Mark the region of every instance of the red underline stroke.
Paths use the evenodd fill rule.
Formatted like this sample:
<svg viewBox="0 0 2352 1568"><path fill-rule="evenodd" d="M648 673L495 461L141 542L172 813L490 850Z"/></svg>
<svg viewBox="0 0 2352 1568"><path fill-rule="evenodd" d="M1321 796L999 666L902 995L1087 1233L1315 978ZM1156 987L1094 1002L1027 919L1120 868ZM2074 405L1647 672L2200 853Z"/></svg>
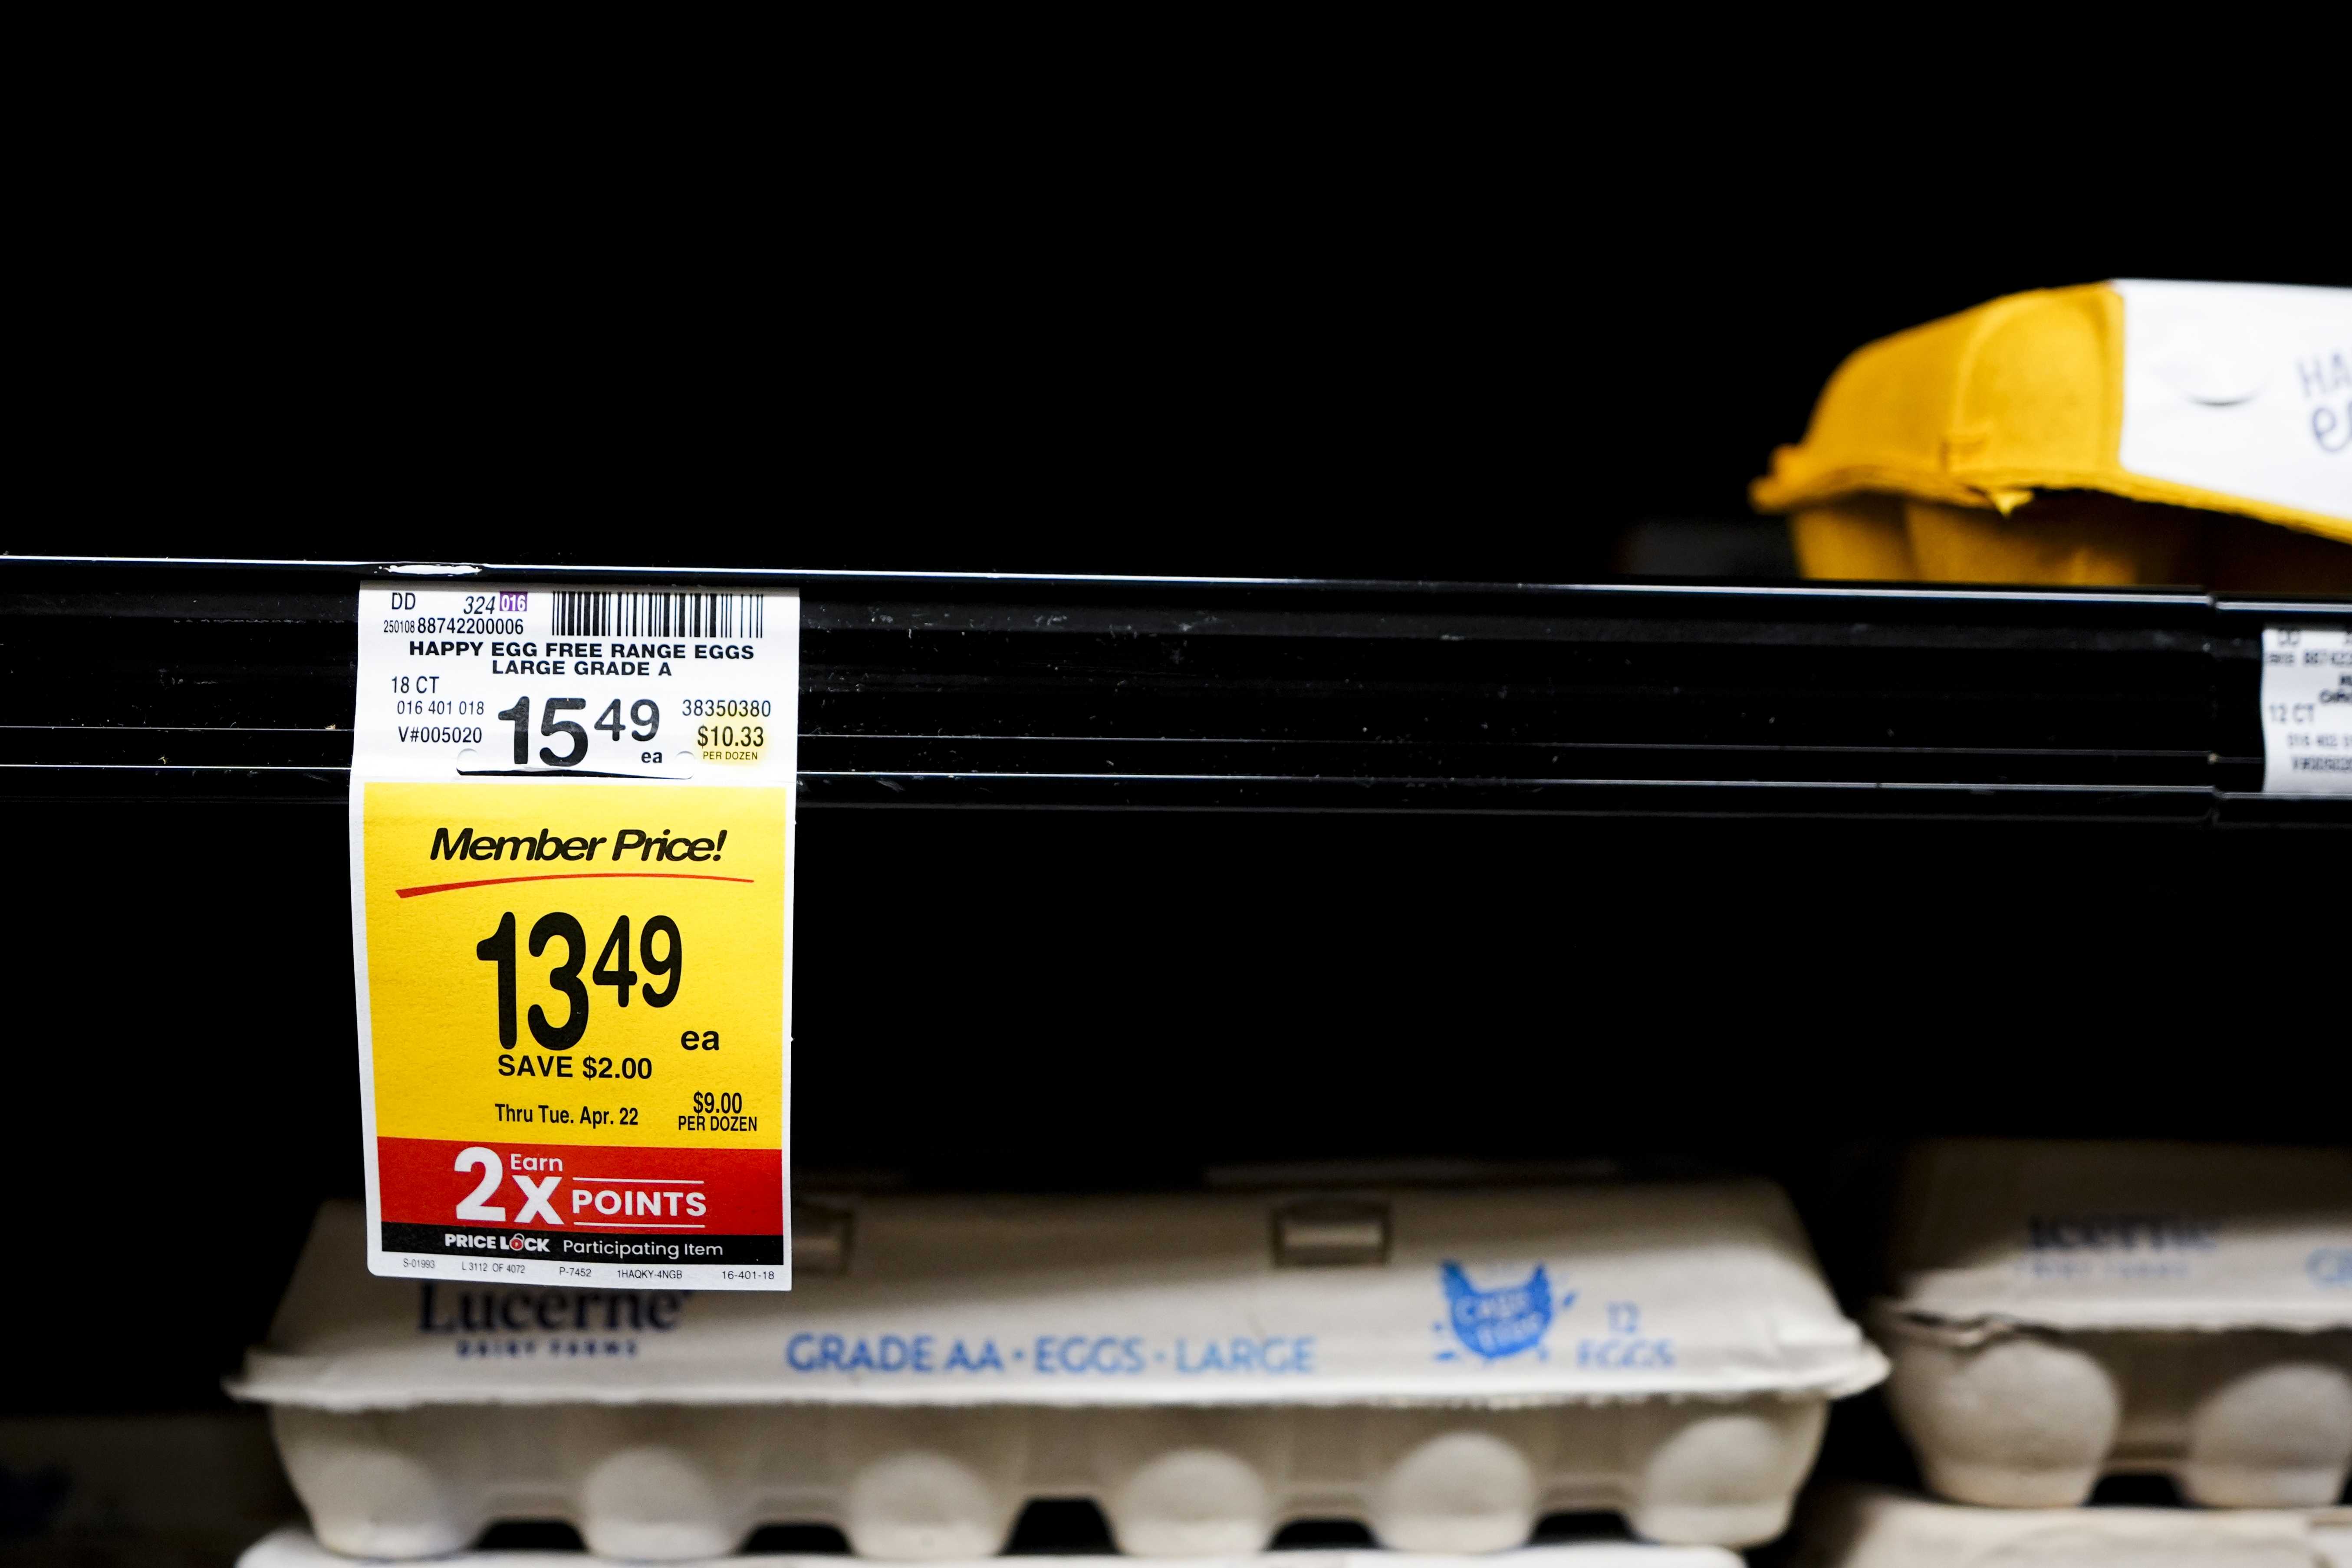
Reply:
<svg viewBox="0 0 2352 1568"><path fill-rule="evenodd" d="M755 879L686 873L635 873L617 872L554 873L462 881L395 889L398 897L404 899L425 894L488 886L556 879L608 879L617 878L710 880L751 885Z"/></svg>

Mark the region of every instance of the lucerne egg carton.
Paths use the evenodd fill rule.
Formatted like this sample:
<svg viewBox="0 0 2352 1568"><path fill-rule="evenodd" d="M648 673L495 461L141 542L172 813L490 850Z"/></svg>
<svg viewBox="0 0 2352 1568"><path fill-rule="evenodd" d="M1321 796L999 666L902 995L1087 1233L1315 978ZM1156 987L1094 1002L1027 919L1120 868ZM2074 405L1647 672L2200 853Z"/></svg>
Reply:
<svg viewBox="0 0 2352 1568"><path fill-rule="evenodd" d="M2352 1568L2352 1510L2215 1512L2177 1508L2095 1508L2074 1510L2001 1510L1940 1503L1871 1488L1838 1488L1807 1509L1792 1568Z"/></svg>
<svg viewBox="0 0 2352 1568"><path fill-rule="evenodd" d="M2335 1502L2352 1467L2352 1151L2119 1143L1951 1142L1917 1151L1901 1199L1895 1294L1873 1307L1872 1330L1895 1360L1887 1397L1933 1491L1963 1501L2005 1508L2079 1504L2105 1473L2168 1473L2192 1502L2229 1508L2308 1508Z"/></svg>
<svg viewBox="0 0 2352 1568"><path fill-rule="evenodd" d="M794 1289L788 1294L548 1289L498 1283L493 1258L426 1282L366 1274L360 1213L339 1204L322 1210L265 1347L252 1351L231 1392L268 1405L289 1472L325 1546L352 1555L403 1559L457 1551L498 1519L568 1519L596 1554L670 1561L728 1553L761 1523L830 1523L865 1557L948 1560L998 1552L1029 1500L1092 1497L1125 1552L1178 1557L1256 1552L1290 1520L1353 1518L1393 1550L1477 1552L1523 1544L1546 1513L1616 1509L1653 1542L1737 1545L1777 1535L1817 1447L1829 1400L1877 1383L1886 1363L1829 1298L1785 1198L1769 1184L1737 1182L1268 1196L1230 1193L1131 1198L856 1197L794 1212Z"/></svg>

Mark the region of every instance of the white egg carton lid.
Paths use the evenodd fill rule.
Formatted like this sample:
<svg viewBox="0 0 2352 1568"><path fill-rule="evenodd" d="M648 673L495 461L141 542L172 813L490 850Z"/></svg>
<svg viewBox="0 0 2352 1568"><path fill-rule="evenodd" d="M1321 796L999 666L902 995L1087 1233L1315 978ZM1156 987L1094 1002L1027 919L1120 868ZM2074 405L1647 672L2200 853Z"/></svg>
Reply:
<svg viewBox="0 0 2352 1568"><path fill-rule="evenodd" d="M556 1289L498 1282L496 1259L439 1258L435 1278L377 1279L363 1268L363 1215L349 1203L324 1206L268 1337L228 1386L238 1398L331 1411L462 1403L1216 1405L1537 1405L1668 1398L1839 1398L1881 1381L1887 1363L1831 1299L1784 1194L1768 1182L1738 1182L1108 1197L849 1196L794 1214L795 1287L790 1293L691 1292L660 1288Z"/></svg>
<svg viewBox="0 0 2352 1568"><path fill-rule="evenodd" d="M1877 1488L1843 1485L1830 1489L1806 1511L1792 1568L2352 1568L2352 1508L2309 1510L2205 1510L2184 1508L1997 1509L1943 1503Z"/></svg>
<svg viewBox="0 0 2352 1568"><path fill-rule="evenodd" d="M1448 1555L1367 1549L1270 1551L1256 1554L1181 1559L1191 1568L1742 1568L1739 1553L1719 1547L1605 1542L1538 1545L1478 1555ZM242 1553L236 1568L351 1568L354 1563L378 1561L342 1556L321 1547L305 1526L289 1525L269 1534ZM430 1560L438 1568L600 1568L608 1561L579 1552L540 1551L467 1551ZM802 1555L751 1553L700 1560L676 1568L846 1568L874 1560L835 1554ZM1101 1555L1026 1555L926 1563L926 1568L1096 1568L1129 1559Z"/></svg>
<svg viewBox="0 0 2352 1568"><path fill-rule="evenodd" d="M2352 1150L2154 1143L1970 1140L1931 1142L1915 1151L1901 1191L1894 1259L1897 1289L1879 1308L1920 1324L2064 1330L2221 1331L2263 1329L2306 1332L2352 1327Z"/></svg>

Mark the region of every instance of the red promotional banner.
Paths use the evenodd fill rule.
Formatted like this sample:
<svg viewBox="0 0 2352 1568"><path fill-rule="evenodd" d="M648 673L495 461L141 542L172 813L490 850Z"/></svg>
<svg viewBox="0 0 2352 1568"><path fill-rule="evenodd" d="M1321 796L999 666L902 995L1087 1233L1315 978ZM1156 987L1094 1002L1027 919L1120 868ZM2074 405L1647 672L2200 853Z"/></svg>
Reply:
<svg viewBox="0 0 2352 1568"><path fill-rule="evenodd" d="M530 1260L746 1265L780 1262L783 1218L783 1158L779 1151L610 1146L380 1137L377 1141L380 1208L389 1249L467 1255L488 1253Z"/></svg>

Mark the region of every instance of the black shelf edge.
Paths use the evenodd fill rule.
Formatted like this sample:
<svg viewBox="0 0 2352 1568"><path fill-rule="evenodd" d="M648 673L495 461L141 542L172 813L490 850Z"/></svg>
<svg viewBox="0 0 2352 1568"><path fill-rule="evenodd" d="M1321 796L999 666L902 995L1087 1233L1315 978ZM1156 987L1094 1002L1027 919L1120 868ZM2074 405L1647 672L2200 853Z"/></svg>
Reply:
<svg viewBox="0 0 2352 1568"><path fill-rule="evenodd" d="M810 807L1391 812L2145 821L2225 826L2352 826L2352 800L2261 795L2258 633L2265 618L2352 622L2352 602L2144 589L2021 589L1836 584L1475 584L493 565L465 568L467 582L645 583L795 588L803 594L801 800ZM0 795L8 798L341 802L346 794L358 585L444 575L386 563L0 558L0 657L23 702L0 734Z"/></svg>

